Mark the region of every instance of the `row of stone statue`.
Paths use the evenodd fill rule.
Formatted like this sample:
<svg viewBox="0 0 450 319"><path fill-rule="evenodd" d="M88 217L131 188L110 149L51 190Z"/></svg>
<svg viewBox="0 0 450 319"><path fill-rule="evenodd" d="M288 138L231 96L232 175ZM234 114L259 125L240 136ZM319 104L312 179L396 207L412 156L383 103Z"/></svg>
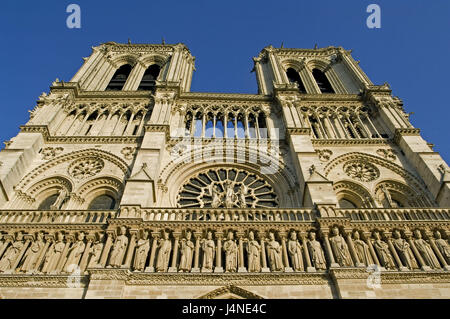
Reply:
<svg viewBox="0 0 450 319"><path fill-rule="evenodd" d="M420 230L415 230L412 235L406 235L397 229L392 232L373 231L362 236L360 231L346 232L342 237L340 229L336 226L331 228L331 233L321 231L321 241L317 240L315 230L305 234L292 231L287 234L270 231L267 237L260 233L257 241L254 231L242 232L227 231L226 238L222 238L224 232L207 231L205 235L187 230L183 232L172 232L168 230L152 232L152 240L149 239L149 231L127 230L126 226L121 226L116 234L110 231L105 242L105 235L88 236L87 240L84 232L79 232L76 237L58 232L55 236L39 232L34 236L18 232L15 237L0 235L0 273L44 273L48 274L71 273L77 269L83 272L88 268L121 268L151 272L280 272L324 270L328 267L364 267L375 264L389 270L440 269L450 270L450 246L439 231L435 231L434 236L424 240Z"/></svg>

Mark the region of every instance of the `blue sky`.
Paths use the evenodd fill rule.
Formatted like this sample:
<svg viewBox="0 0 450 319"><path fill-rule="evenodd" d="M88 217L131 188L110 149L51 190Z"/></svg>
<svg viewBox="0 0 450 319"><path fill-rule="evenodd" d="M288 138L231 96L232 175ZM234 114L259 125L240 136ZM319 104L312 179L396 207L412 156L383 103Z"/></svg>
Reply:
<svg viewBox="0 0 450 319"><path fill-rule="evenodd" d="M19 1L3 0L1 4L0 23L2 46L0 57L3 62L0 90L0 141L9 140L29 118L28 111L33 108L38 97L43 91L48 92L51 83L56 77L68 82L82 64L82 57L90 56L91 46L110 41L126 43L129 37L133 43L160 43L163 37L167 43L185 43L197 59L191 91L257 93L255 74L250 72L253 66L251 58L267 45L301 48L324 47L331 45L352 49L354 58L361 61L360 65L375 84L389 83L394 94L404 100L406 112L414 112L411 119L414 126L421 128L423 137L429 142L436 144L435 149L450 164L449 129L450 107L448 99L449 85L445 77L450 73L449 61L450 53L450 1L350 0L342 1L322 0L268 1L202 0L180 1L91 1ZM71 2L81 6L81 29L67 29L66 24L66 8ZM366 25L366 8L371 2L381 6L381 29L368 29Z"/></svg>

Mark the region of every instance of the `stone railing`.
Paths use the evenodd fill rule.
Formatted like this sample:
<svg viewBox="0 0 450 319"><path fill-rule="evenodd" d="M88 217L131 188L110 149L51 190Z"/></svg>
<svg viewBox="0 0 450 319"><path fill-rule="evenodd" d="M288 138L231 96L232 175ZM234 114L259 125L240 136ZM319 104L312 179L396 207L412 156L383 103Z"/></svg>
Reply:
<svg viewBox="0 0 450 319"><path fill-rule="evenodd" d="M350 218L351 220L372 221L416 221L429 220L433 221L450 220L450 208L397 208L393 209L381 208L373 208L369 209L360 208L356 209L337 209L337 216Z"/></svg>
<svg viewBox="0 0 450 319"><path fill-rule="evenodd" d="M191 209L169 208L141 209L138 207L123 207L120 212L119 218L141 218L145 221L290 221L312 221L318 216L316 210L310 209L225 209Z"/></svg>
<svg viewBox="0 0 450 319"><path fill-rule="evenodd" d="M77 224L92 223L99 224L106 223L107 219L116 217L117 212L112 210L108 211L97 211L93 210L89 211L69 210L62 210L58 211L52 210L47 211L41 210L0 210L0 224L16 224L29 223L52 224Z"/></svg>

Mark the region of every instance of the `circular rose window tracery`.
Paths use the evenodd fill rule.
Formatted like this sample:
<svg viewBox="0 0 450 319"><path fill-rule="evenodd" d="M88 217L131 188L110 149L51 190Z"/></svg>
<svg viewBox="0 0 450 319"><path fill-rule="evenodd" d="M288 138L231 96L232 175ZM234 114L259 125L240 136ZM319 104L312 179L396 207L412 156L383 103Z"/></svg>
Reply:
<svg viewBox="0 0 450 319"><path fill-rule="evenodd" d="M278 207L278 199L270 184L260 177L255 174L239 169L231 168L227 169L223 168L212 169L202 172L191 178L181 188L178 194L177 199L178 207L187 208L193 207L206 208L267 208Z"/></svg>
<svg viewBox="0 0 450 319"><path fill-rule="evenodd" d="M104 162L100 159L92 157L93 158L88 158L80 159L75 161L70 165L68 170L70 175L76 179L82 179L86 178L91 177L97 174L102 170L104 166Z"/></svg>
<svg viewBox="0 0 450 319"><path fill-rule="evenodd" d="M359 181L364 182L368 182L372 181L376 179L380 176L379 170L373 165L365 162L356 161L354 162L350 162L344 165L343 169L346 174L352 178Z"/></svg>

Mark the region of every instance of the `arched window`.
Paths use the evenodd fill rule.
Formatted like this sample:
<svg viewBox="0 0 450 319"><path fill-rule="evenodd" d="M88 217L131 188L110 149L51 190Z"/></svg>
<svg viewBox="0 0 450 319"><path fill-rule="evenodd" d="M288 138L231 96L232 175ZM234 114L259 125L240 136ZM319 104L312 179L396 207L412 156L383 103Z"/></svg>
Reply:
<svg viewBox="0 0 450 319"><path fill-rule="evenodd" d="M321 92L322 93L335 93L335 92L332 87L326 76L323 72L318 69L313 69L312 72L314 78L315 78L317 85L318 85Z"/></svg>
<svg viewBox="0 0 450 319"><path fill-rule="evenodd" d="M286 73L290 83L297 83L298 88L301 93L306 93L306 90L298 72L292 68L288 68L287 72Z"/></svg>
<svg viewBox="0 0 450 319"><path fill-rule="evenodd" d="M43 201L41 203L38 208L38 210L50 210L52 205L53 205L58 197L58 194L54 194L48 197Z"/></svg>
<svg viewBox="0 0 450 319"><path fill-rule="evenodd" d="M116 204L116 200L112 196L104 194L93 199L88 208L90 210L107 210L114 209Z"/></svg>
<svg viewBox="0 0 450 319"><path fill-rule="evenodd" d="M132 66L128 64L124 64L126 65L123 65L116 71L106 89L107 91L112 90L122 90L123 87L132 69Z"/></svg>
<svg viewBox="0 0 450 319"><path fill-rule="evenodd" d="M155 86L156 80L160 72L160 68L158 65L154 64L150 66L149 66L145 72L138 88L138 90L145 90L149 91L153 90Z"/></svg>
<svg viewBox="0 0 450 319"><path fill-rule="evenodd" d="M339 200L339 204L340 208L352 209L357 208L357 205L355 204L351 201L347 199L343 198Z"/></svg>

